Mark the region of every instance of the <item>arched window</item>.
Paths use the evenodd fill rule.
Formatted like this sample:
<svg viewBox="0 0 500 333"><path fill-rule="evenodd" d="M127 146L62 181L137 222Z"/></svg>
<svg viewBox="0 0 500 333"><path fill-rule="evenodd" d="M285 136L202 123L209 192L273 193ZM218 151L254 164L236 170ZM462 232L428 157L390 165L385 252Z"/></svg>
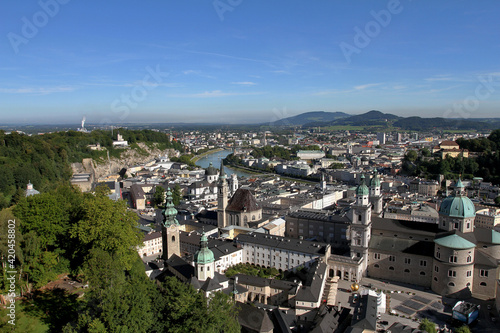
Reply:
<svg viewBox="0 0 500 333"><path fill-rule="evenodd" d="M390 265L389 270L394 271L394 267L392 265L391 267Z"/></svg>
<svg viewBox="0 0 500 333"><path fill-rule="evenodd" d="M334 271L335 270L331 269L329 271L329 275L330 279L332 277L334 277Z"/></svg>
<svg viewBox="0 0 500 333"><path fill-rule="evenodd" d="M488 285L484 282L482 282L481 281L480 286L486 286Z"/></svg>
<svg viewBox="0 0 500 333"><path fill-rule="evenodd" d="M374 265L375 268L379 268L379 265L377 264Z"/></svg>
<svg viewBox="0 0 500 333"><path fill-rule="evenodd" d="M252 215L252 220L255 220L255 215Z"/></svg>
<svg viewBox="0 0 500 333"><path fill-rule="evenodd" d="M420 274L421 276L425 276L427 274L423 271L421 271Z"/></svg>
<svg viewBox="0 0 500 333"><path fill-rule="evenodd" d="M454 287L456 285L452 282L450 282L449 281L448 286Z"/></svg>
<svg viewBox="0 0 500 333"><path fill-rule="evenodd" d="M174 241L175 243L175 236L173 235L171 239L173 243Z"/></svg>
<svg viewBox="0 0 500 333"><path fill-rule="evenodd" d="M245 223L248 222L248 217L246 216L244 216L244 221Z"/></svg>
<svg viewBox="0 0 500 333"><path fill-rule="evenodd" d="M437 283L438 279L437 277L436 277L434 277L434 281L436 281Z"/></svg>
<svg viewBox="0 0 500 333"><path fill-rule="evenodd" d="M469 263L472 262L472 257L469 255L467 258L467 262Z"/></svg>
<svg viewBox="0 0 500 333"><path fill-rule="evenodd" d="M409 269L405 269L404 272L406 273L410 273L410 270Z"/></svg>

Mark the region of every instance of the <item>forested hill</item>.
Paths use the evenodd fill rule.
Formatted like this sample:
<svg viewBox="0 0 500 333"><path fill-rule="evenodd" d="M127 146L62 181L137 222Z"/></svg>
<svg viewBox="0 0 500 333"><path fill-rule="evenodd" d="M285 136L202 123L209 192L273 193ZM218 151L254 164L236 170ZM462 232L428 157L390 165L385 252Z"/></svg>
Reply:
<svg viewBox="0 0 500 333"><path fill-rule="evenodd" d="M0 131L0 208L6 207L13 203L17 202L28 182L32 183L37 190L44 191L55 188L62 183L68 183L71 176L71 163L81 162L83 158L104 159L109 151L110 156L119 157L124 150L113 148L112 143L118 132L131 144L142 142L148 145L156 143L161 150L172 148L182 151L182 146L176 142L171 142L167 134L149 130L134 130L118 129L113 132L109 131L98 130L86 133L71 131L29 136L15 132L10 134ZM89 150L88 145L98 143L107 150Z"/></svg>

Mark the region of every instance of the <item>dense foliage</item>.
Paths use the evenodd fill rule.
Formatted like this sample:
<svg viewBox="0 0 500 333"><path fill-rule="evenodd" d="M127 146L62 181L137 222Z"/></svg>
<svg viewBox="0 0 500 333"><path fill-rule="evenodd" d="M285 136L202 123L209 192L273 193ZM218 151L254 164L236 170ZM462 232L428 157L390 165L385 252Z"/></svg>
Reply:
<svg viewBox="0 0 500 333"><path fill-rule="evenodd" d="M404 158L402 168L402 173L413 176L424 176L428 178L435 178L440 174L444 175L448 178L457 178L461 173L464 178L481 177L486 181L496 184L500 184L500 130L495 130L486 138L481 138L469 140L463 139L459 139L456 141L462 149L467 149L471 152L478 153L476 157L463 158L459 156L455 158L449 157L442 159L438 157L432 158L425 158L431 154L426 148L418 153L414 151L409 151Z"/></svg>
<svg viewBox="0 0 500 333"><path fill-rule="evenodd" d="M283 147L277 146L265 146L261 148L254 148L250 155L256 158L265 157L270 159L275 158L287 160L293 160L298 159L295 154L300 150L320 150L320 147L316 145L306 146L295 145L288 149Z"/></svg>
<svg viewBox="0 0 500 333"><path fill-rule="evenodd" d="M437 179L438 175L443 175L448 179L456 179L460 174L464 178L471 178L480 174L482 169L479 166L478 162L473 158L464 158L458 157L454 158L450 157L443 159L439 157L427 159L422 158L419 154L416 158L414 155L415 151L409 151L403 160L401 173L412 176L419 176L431 179Z"/></svg>
<svg viewBox="0 0 500 333"><path fill-rule="evenodd" d="M186 332L239 332L234 303L225 294L216 294L208 303L203 293L199 293L190 286L169 278L161 285L148 280L136 249L143 238L137 227L137 216L128 210L124 201L113 201L107 197L108 191L106 187L98 187L95 194L81 192L68 186L63 186L54 190L26 198L22 198L16 206L0 211L0 227L3 233L9 220L16 220L16 259L12 263L18 273L17 289L30 298L18 303L18 317L23 327L45 325L52 332ZM61 289L49 290L38 289L64 273L71 275L89 286L82 299ZM1 237L0 242L0 257L6 258L9 249L6 237ZM0 321L0 331L7 331L13 327L4 321ZM7 290L6 279L0 279L1 294ZM0 273L5 276L8 262L3 262Z"/></svg>
<svg viewBox="0 0 500 333"><path fill-rule="evenodd" d="M7 135L4 131L0 131L0 208L8 207L9 205L17 202L30 180L36 189L43 192L57 187L62 184L67 184L71 176L71 163L81 162L83 158L92 158L98 160L106 160L108 152L111 157L118 157L126 149L114 148L112 143L117 137L117 131L133 146L138 142L143 142L148 145L157 144L158 148L164 150L170 148L182 151L181 143L170 142L170 138L164 133L150 130L134 130L120 129L114 132L101 130L97 130L87 133L71 131L29 136L13 132ZM90 150L89 145L98 143L106 150Z"/></svg>

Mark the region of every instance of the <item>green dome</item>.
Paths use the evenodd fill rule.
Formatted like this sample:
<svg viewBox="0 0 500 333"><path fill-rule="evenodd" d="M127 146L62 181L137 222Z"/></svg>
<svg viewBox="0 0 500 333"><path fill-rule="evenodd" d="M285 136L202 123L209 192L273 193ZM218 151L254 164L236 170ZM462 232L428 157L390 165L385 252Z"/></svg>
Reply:
<svg viewBox="0 0 500 333"><path fill-rule="evenodd" d="M206 248L203 248L201 249L195 253L194 260L196 263L201 264L206 264L214 262L214 255L212 251L210 249Z"/></svg>
<svg viewBox="0 0 500 333"><path fill-rule="evenodd" d="M205 234L206 233L203 233L200 241L201 245L201 249L196 252L194 256L194 262L200 264L206 264L211 263L215 261L213 252L208 248L208 240Z"/></svg>
<svg viewBox="0 0 500 333"><path fill-rule="evenodd" d="M359 197L360 196L364 196L369 195L369 190L365 183L365 176L363 175L361 175L361 184L357 187L356 191L356 195Z"/></svg>
<svg viewBox="0 0 500 333"><path fill-rule="evenodd" d="M376 187L380 187L381 185L380 179L377 172L376 171L372 179L371 180L370 186L373 188Z"/></svg>
<svg viewBox="0 0 500 333"><path fill-rule="evenodd" d="M464 196L448 196L442 203L440 207L439 213L446 216L462 218L466 218L475 217L475 208L473 203L468 197Z"/></svg>
<svg viewBox="0 0 500 333"><path fill-rule="evenodd" d="M455 234L440 238L434 240L435 243L441 246L453 249L467 249L474 248L475 244Z"/></svg>

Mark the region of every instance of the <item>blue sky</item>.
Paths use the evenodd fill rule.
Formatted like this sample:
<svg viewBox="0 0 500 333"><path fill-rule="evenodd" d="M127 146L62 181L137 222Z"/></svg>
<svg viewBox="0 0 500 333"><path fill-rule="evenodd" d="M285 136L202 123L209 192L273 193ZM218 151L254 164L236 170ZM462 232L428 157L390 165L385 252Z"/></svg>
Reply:
<svg viewBox="0 0 500 333"><path fill-rule="evenodd" d="M337 111L358 114L374 109L403 116L492 117L500 114L500 2L496 1L364 1L268 1L246 0L120 1L66 0L2 1L0 35L0 123L79 123L84 115L89 123L172 122L211 122L244 123L265 122L314 110Z"/></svg>

